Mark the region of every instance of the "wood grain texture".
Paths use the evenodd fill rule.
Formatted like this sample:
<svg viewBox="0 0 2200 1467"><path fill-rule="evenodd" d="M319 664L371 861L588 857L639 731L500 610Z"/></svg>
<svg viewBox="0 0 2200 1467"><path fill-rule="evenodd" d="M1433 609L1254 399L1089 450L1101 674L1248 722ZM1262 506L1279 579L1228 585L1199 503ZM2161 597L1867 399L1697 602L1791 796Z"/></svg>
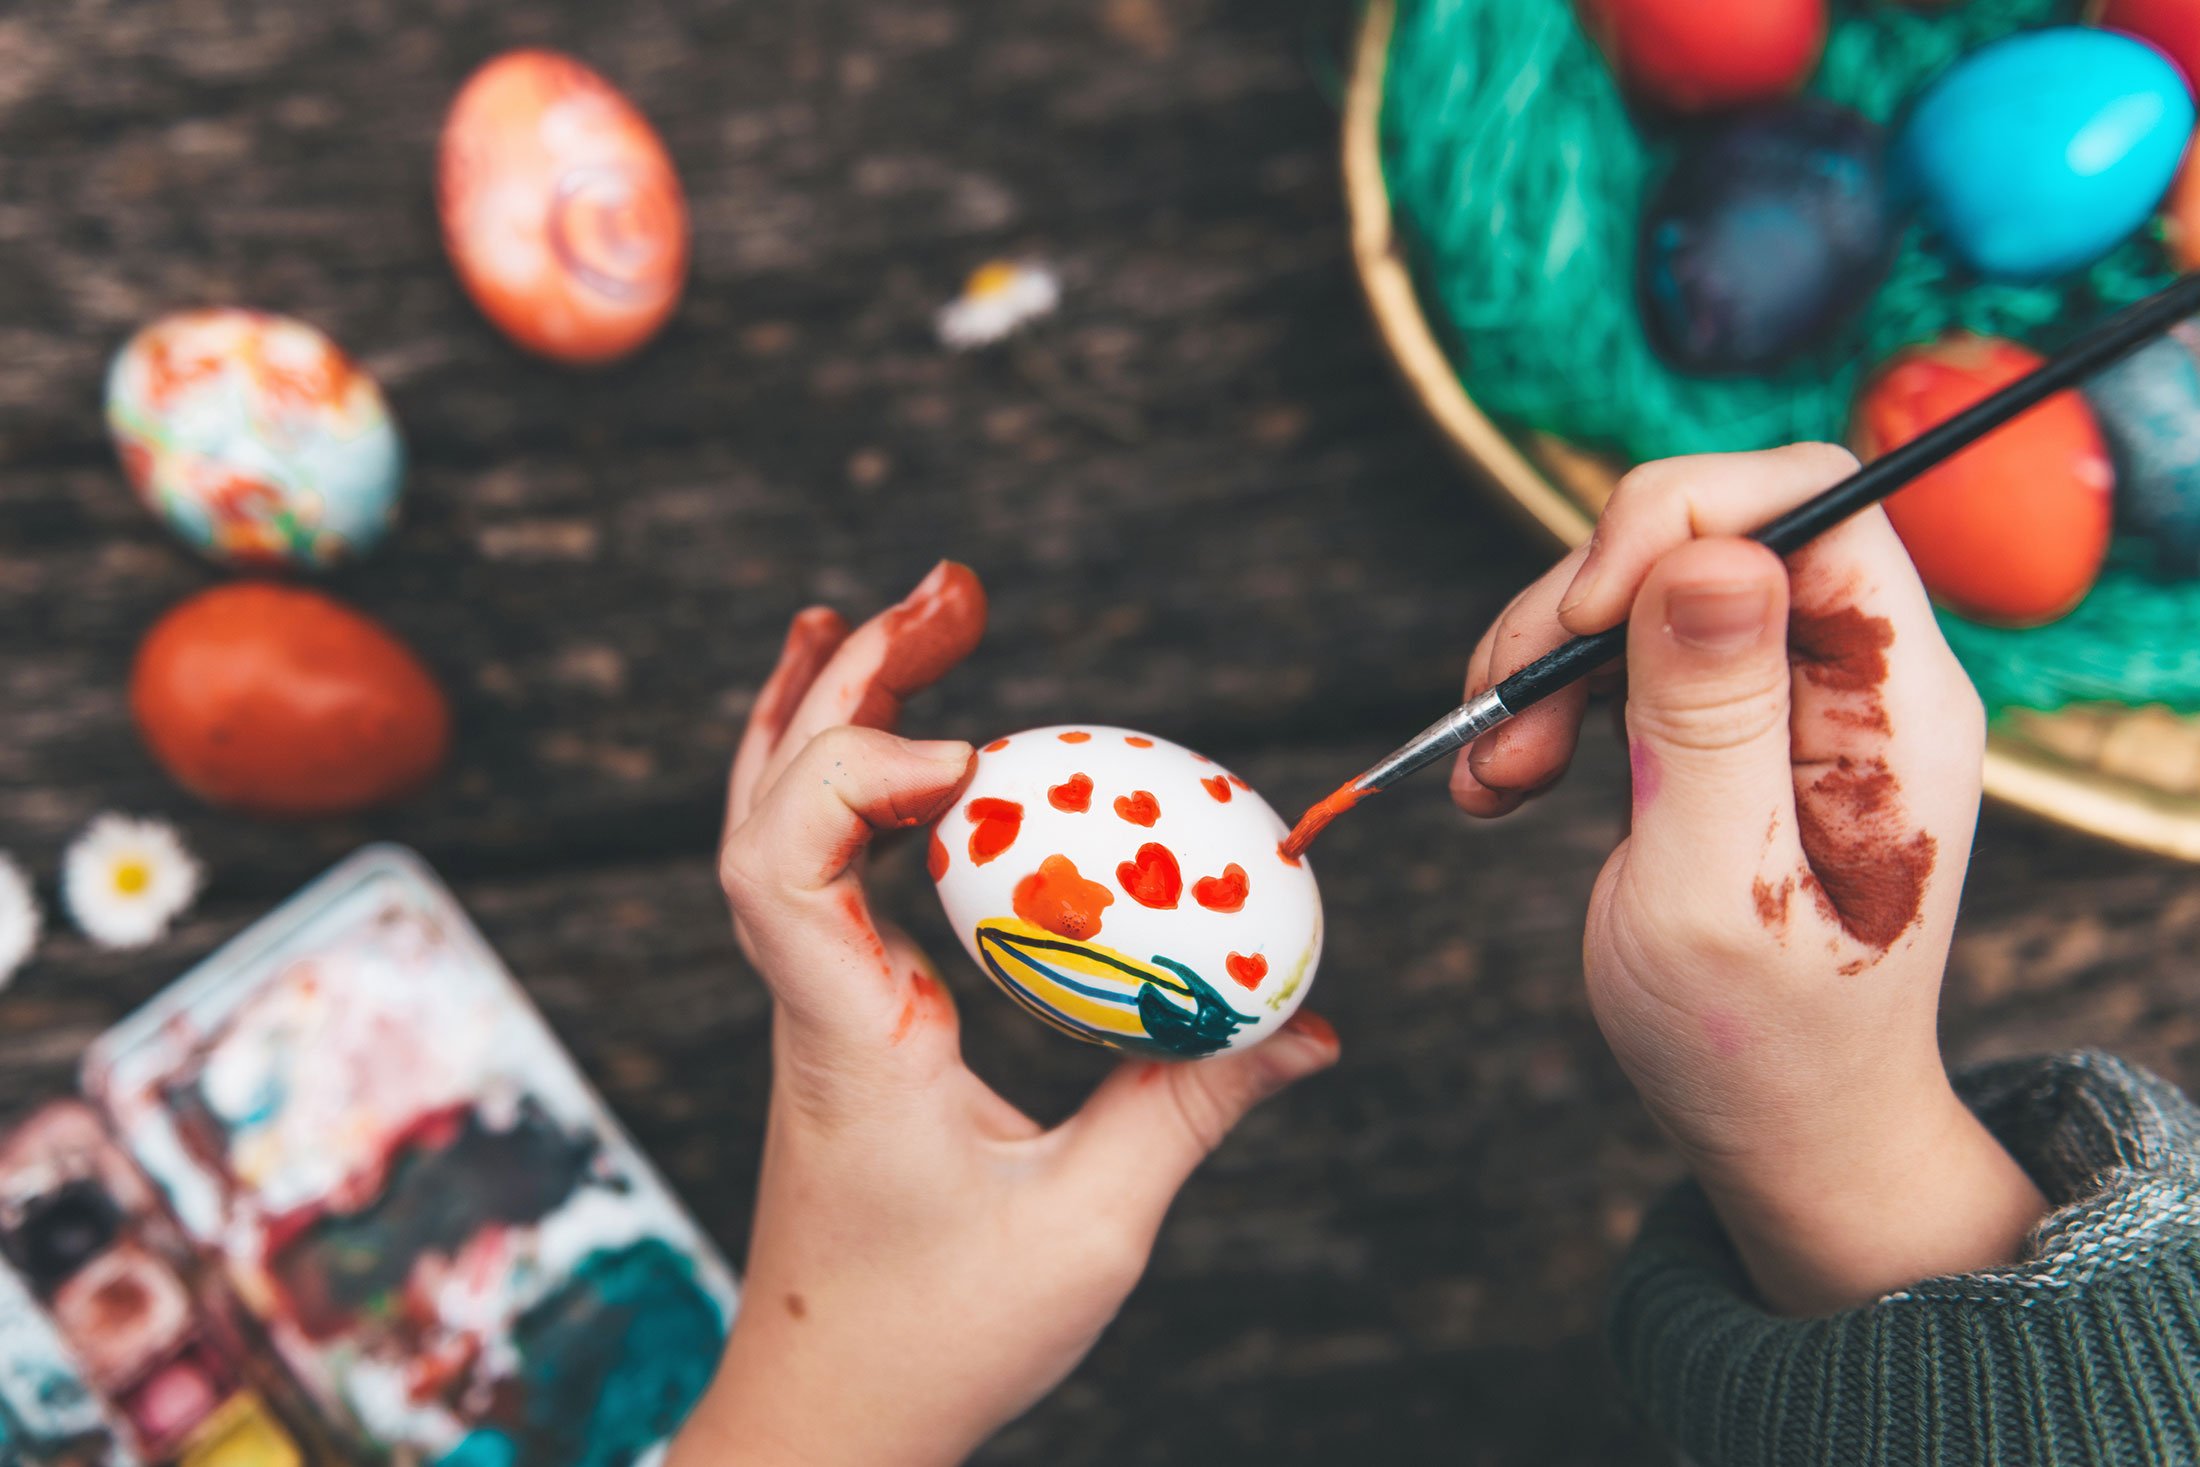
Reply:
<svg viewBox="0 0 2200 1467"><path fill-rule="evenodd" d="M1099 718L1148 727L1228 760L1283 808L1297 808L1449 703L1472 635L1539 567L1535 552L1469 492L1395 387L1354 292L1333 168L1335 118L1315 75L1346 15L1255 0L853 0L491 4L484 0L29 0L0 23L0 843L49 878L68 835L102 807L173 815L213 868L211 897L183 930L146 954L101 954L60 935L0 1003L0 1101L11 1113L67 1086L83 1042L338 856L370 837L411 842L442 870L639 1138L736 1257L743 1244L765 1096L765 1002L732 946L709 866L725 760L788 615L811 600L875 610L946 553L973 562L993 590L994 630L975 662L911 713L925 733L985 737L1038 723ZM985 1454L1000 1464L1657 1463L1665 1458L1615 1398L1596 1333L1603 1279L1644 1204L1675 1170L1601 1045L1579 990L1581 910L1625 808L1622 764L1600 733L1559 792L1497 829L1455 821L1436 780L1369 805L1324 839L1331 950L1315 1000L1344 1033L1343 1067L1256 1115L1185 1193L1147 1279L1085 1369ZM452 690L460 735L455 765L427 797L387 815L307 826L257 825L196 807L162 781L127 727L123 685L137 637L174 600L213 579L142 513L111 463L98 412L105 358L149 314L214 301L281 309L325 327L382 378L414 458L402 529L335 588L407 635ZM553 44L589 58L657 121L692 194L696 278L668 334L625 367L577 374L522 358L475 316L443 265L430 204L433 139L443 103L479 59L512 44ZM2200 878L2187 870L1993 816L1974 869L1946 1022L1958 1058L2094 1042L2200 1081ZM1054 261L1067 283L1062 314L1003 351L955 358L933 344L929 315L976 263L1027 251ZM1021 1019L954 963L974 1064L1043 1116L1066 1113L1104 1064ZM911 849L883 863L880 904L952 953Z"/></svg>

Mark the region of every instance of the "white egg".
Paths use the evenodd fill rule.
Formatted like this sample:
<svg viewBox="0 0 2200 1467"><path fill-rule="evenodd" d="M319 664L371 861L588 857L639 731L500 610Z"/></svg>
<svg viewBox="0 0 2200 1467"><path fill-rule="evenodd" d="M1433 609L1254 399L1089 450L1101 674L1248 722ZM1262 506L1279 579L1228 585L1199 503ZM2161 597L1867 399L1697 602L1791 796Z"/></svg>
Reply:
<svg viewBox="0 0 2200 1467"><path fill-rule="evenodd" d="M1288 827L1265 801L1229 772L1175 743L1121 728L1079 725L1032 729L985 746L969 789L934 830L928 860L947 915L971 955L1007 995L1038 1018L1080 1039L1157 1057L1191 1058L1254 1044L1283 1025L1301 1003L1319 965L1323 929L1319 892L1309 867L1280 853Z"/></svg>

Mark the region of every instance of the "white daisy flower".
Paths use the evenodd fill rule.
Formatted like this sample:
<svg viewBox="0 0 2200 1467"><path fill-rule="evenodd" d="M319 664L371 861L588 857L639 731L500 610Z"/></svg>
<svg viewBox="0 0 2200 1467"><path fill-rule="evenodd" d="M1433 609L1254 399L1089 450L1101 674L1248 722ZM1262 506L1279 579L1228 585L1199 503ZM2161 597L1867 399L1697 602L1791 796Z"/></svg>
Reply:
<svg viewBox="0 0 2200 1467"><path fill-rule="evenodd" d="M63 898L72 917L88 938L109 948L137 948L153 943L193 903L201 888L204 873L172 825L157 820L132 818L110 813L97 816L64 854Z"/></svg>
<svg viewBox="0 0 2200 1467"><path fill-rule="evenodd" d="M28 877L12 857L0 852L0 986L6 985L34 951L42 928L42 915Z"/></svg>
<svg viewBox="0 0 2200 1467"><path fill-rule="evenodd" d="M939 310L934 321L941 342L952 349L965 350L995 343L1058 308L1061 284L1052 270L1037 262L1012 262L995 260L980 267L966 281L962 295Z"/></svg>

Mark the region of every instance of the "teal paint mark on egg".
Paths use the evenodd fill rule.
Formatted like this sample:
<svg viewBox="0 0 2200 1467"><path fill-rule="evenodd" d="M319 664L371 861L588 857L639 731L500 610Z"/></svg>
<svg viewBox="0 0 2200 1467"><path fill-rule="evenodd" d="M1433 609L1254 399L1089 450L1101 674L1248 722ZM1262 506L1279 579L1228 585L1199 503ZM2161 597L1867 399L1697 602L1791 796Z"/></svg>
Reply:
<svg viewBox="0 0 2200 1467"><path fill-rule="evenodd" d="M1953 253L1982 275L2011 280L2040 280L2088 266L2144 224L2173 180L2195 123L2194 99L2177 67L2152 47L2123 35L2079 27L2060 27L2021 34L1978 50L1949 69L1921 96L1904 127L1895 163L1927 218Z"/></svg>

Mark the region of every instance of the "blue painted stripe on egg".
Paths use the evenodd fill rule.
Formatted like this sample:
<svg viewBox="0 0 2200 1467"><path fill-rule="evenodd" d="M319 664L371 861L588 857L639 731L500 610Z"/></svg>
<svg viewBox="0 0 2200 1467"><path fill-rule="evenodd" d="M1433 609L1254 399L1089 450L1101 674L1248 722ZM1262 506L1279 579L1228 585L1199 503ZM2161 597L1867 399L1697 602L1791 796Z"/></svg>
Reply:
<svg viewBox="0 0 2200 1467"><path fill-rule="evenodd" d="M1944 73L1915 105L1897 148L1897 167L1945 244L1979 273L2011 280L2040 280L2088 266L2146 223L2175 176L2194 124L2194 98L2174 64L2145 43L2109 31L2063 26L2022 34L1977 50Z"/></svg>

